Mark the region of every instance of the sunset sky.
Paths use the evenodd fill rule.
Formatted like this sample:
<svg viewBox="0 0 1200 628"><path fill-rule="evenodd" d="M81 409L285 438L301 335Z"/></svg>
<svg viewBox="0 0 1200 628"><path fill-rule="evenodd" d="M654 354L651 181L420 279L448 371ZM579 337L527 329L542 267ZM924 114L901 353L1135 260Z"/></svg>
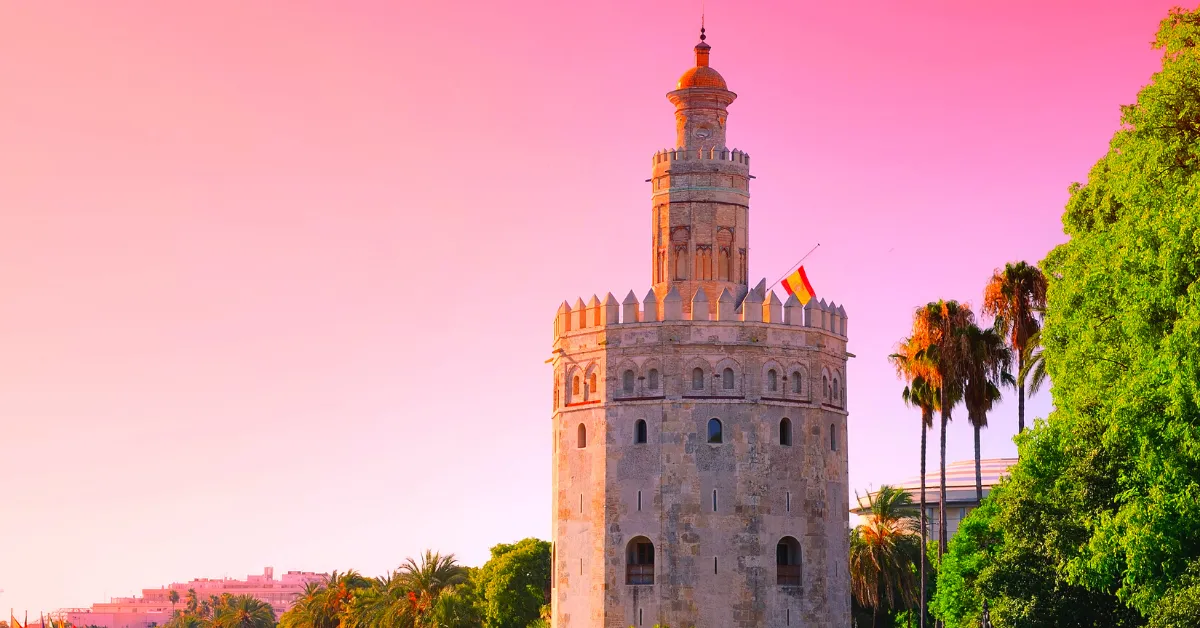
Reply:
<svg viewBox="0 0 1200 628"><path fill-rule="evenodd" d="M559 302L649 289L650 156L674 142L673 110L664 95L693 63L701 0L645 2L242 2L46 2L0 1L0 590L0 614L80 606L174 581L290 570L386 572L425 547L455 553L467 564L481 565L493 544L550 535L550 331ZM1083 180L1118 125L1120 110L1160 65L1150 43L1171 0L1075 1L745 2L706 0L712 62L739 97L730 108L729 145L751 153L751 281L775 279L816 242L822 246L804 265L818 295L844 305L850 316L848 400L851 491L916 475L919 417L900 403L901 384L886 361L918 305L941 297L978 304L991 270L1011 260L1038 261L1063 238L1060 217L1070 182ZM1014 455L1015 403L1003 404L983 437L984 457ZM950 461L972 456L971 431L962 418L951 425ZM1027 406L1030 417L1047 415L1051 397L1043 392Z"/></svg>

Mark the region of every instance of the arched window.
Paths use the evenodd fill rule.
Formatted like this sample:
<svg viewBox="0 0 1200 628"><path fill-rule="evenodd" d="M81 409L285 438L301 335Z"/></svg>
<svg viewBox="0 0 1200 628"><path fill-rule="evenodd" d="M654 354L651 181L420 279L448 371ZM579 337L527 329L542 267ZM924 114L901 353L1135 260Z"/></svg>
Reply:
<svg viewBox="0 0 1200 628"><path fill-rule="evenodd" d="M657 369L650 369L647 380L648 382L648 388L651 390L657 390L659 387L659 373Z"/></svg>
<svg viewBox="0 0 1200 628"><path fill-rule="evenodd" d="M779 427L779 444L785 446L792 446L792 427L790 419L785 417L781 421Z"/></svg>
<svg viewBox="0 0 1200 628"><path fill-rule="evenodd" d="M833 379L833 383L832 390L833 390L832 399L835 404L840 400L840 390L839 381L836 377Z"/></svg>
<svg viewBox="0 0 1200 628"><path fill-rule="evenodd" d="M595 372L590 374L588 381L588 392L593 395L598 392L597 380L597 376Z"/></svg>
<svg viewBox="0 0 1200 628"><path fill-rule="evenodd" d="M803 392L802 379L801 373L798 371L794 371L791 375L792 387L792 392L796 394L800 394Z"/></svg>
<svg viewBox="0 0 1200 628"><path fill-rule="evenodd" d="M828 376L822 375L822 386L824 398L825 402L830 400L830 392L829 381Z"/></svg>
<svg viewBox="0 0 1200 628"><path fill-rule="evenodd" d="M635 443L639 444L643 444L647 442L647 425L645 420L638 419L635 423Z"/></svg>
<svg viewBox="0 0 1200 628"><path fill-rule="evenodd" d="M723 443L723 433L721 421L713 417L708 423L708 443Z"/></svg>
<svg viewBox="0 0 1200 628"><path fill-rule="evenodd" d="M572 395L576 397L580 394L581 382L581 378L577 375L573 378L572 385Z"/></svg>
<svg viewBox="0 0 1200 628"><path fill-rule="evenodd" d="M734 371L730 368L725 368L722 373L722 388L728 390L732 390L735 386L735 380Z"/></svg>
<svg viewBox="0 0 1200 628"><path fill-rule="evenodd" d="M704 370L699 367L693 368L692 377L692 390L704 390Z"/></svg>
<svg viewBox="0 0 1200 628"><path fill-rule="evenodd" d="M634 390L634 372L631 370L627 370L623 372L622 383L623 392L628 393L632 393Z"/></svg>
<svg viewBox="0 0 1200 628"><path fill-rule="evenodd" d="M767 389L772 392L778 391L778 377L777 373L774 369L770 369L767 374Z"/></svg>
<svg viewBox="0 0 1200 628"><path fill-rule="evenodd" d="M837 451L837 441L836 436L837 432L834 424L831 424L829 432L830 438L830 447L831 451Z"/></svg>
<svg viewBox="0 0 1200 628"><path fill-rule="evenodd" d="M794 537L784 536L777 545L776 555L777 571L777 584L781 586L801 586L802 580L801 548L799 543Z"/></svg>
<svg viewBox="0 0 1200 628"><path fill-rule="evenodd" d="M651 541L642 535L631 539L627 547L627 557L626 580L627 585L654 585L654 547Z"/></svg>
<svg viewBox="0 0 1200 628"><path fill-rule="evenodd" d="M553 407L557 409L559 407L560 391L560 386L561 382L560 378L557 374L554 379L553 403Z"/></svg>
<svg viewBox="0 0 1200 628"><path fill-rule="evenodd" d="M583 423L580 423L577 429L577 448L586 448L586 429Z"/></svg>

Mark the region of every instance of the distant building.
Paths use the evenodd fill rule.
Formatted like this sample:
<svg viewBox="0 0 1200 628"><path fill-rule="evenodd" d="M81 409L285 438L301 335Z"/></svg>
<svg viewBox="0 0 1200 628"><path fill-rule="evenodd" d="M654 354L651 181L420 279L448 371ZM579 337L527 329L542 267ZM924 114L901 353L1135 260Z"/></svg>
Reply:
<svg viewBox="0 0 1200 628"><path fill-rule="evenodd" d="M979 506L976 489L975 460L971 459L946 464L947 520L948 538L953 536L966 515ZM936 539L938 532L938 517L940 498L940 472L935 461L931 469L927 467L926 482L926 511L929 528L929 538ZM986 499L990 491L1016 462L1017 458L998 458L981 460L981 470L983 494ZM900 483L884 483L905 491L911 495L914 504L920 504L920 477L916 476ZM876 491L857 496L857 506L850 511L856 515L863 515L868 511Z"/></svg>
<svg viewBox="0 0 1200 628"><path fill-rule="evenodd" d="M288 571L277 581L273 576L273 568L267 567L262 575L250 575L244 580L227 578L217 579L195 579L186 583L174 583L158 589L143 589L141 597L122 597L95 604L89 609L62 609L58 614L65 614L68 621L78 626L98 626L102 628L149 628L163 625L171 618L173 610L169 596L172 589L179 592L180 601L173 606L176 611L185 608L189 589L194 589L198 599L202 601L227 593L233 595L249 595L271 605L278 617L291 608L307 583L323 581L325 575L312 572Z"/></svg>

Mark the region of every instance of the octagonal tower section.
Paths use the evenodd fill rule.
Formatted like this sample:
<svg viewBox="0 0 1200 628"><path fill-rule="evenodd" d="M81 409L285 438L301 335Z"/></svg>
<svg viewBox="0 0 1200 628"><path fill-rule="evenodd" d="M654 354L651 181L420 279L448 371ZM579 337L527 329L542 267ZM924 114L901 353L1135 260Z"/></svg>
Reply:
<svg viewBox="0 0 1200 628"><path fill-rule="evenodd" d="M619 304L612 295L561 305L554 324L552 617L555 628L620 628L662 625L714 628L764 626L840 626L849 624L846 367L847 317L843 308L820 301L803 306L792 296L786 304L761 284L739 301L728 287L711 304L704 290L695 291L687 312L677 285L660 298L652 290L640 302L632 292Z"/></svg>

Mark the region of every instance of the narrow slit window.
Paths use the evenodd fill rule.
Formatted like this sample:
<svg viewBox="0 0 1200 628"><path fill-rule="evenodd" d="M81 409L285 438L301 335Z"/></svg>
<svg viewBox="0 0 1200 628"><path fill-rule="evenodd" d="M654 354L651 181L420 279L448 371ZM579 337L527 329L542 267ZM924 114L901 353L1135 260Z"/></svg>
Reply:
<svg viewBox="0 0 1200 628"><path fill-rule="evenodd" d="M718 504L717 497L717 491L718 490L714 489L712 495L712 508L714 512L717 511Z"/></svg>
<svg viewBox="0 0 1200 628"><path fill-rule="evenodd" d="M714 575L718 573L718 565L717 560L718 560L716 556L714 556L713 563L713 571Z"/></svg>
<svg viewBox="0 0 1200 628"><path fill-rule="evenodd" d="M637 510L641 512L642 506L642 501L641 490L637 491Z"/></svg>
<svg viewBox="0 0 1200 628"><path fill-rule="evenodd" d="M786 511L790 513L791 507L791 505L790 492L787 492L785 497L786 503Z"/></svg>
<svg viewBox="0 0 1200 628"><path fill-rule="evenodd" d="M579 512L582 513L583 511L583 497L582 492L579 497Z"/></svg>
<svg viewBox="0 0 1200 628"><path fill-rule="evenodd" d="M836 428L834 424L831 424L829 433L830 435L830 445L831 451L837 451Z"/></svg>
<svg viewBox="0 0 1200 628"><path fill-rule="evenodd" d="M790 609L785 609L785 625L789 625L790 627Z"/></svg>
<svg viewBox="0 0 1200 628"><path fill-rule="evenodd" d="M643 624L643 609L639 609L639 622L638 620L639 626Z"/></svg>

